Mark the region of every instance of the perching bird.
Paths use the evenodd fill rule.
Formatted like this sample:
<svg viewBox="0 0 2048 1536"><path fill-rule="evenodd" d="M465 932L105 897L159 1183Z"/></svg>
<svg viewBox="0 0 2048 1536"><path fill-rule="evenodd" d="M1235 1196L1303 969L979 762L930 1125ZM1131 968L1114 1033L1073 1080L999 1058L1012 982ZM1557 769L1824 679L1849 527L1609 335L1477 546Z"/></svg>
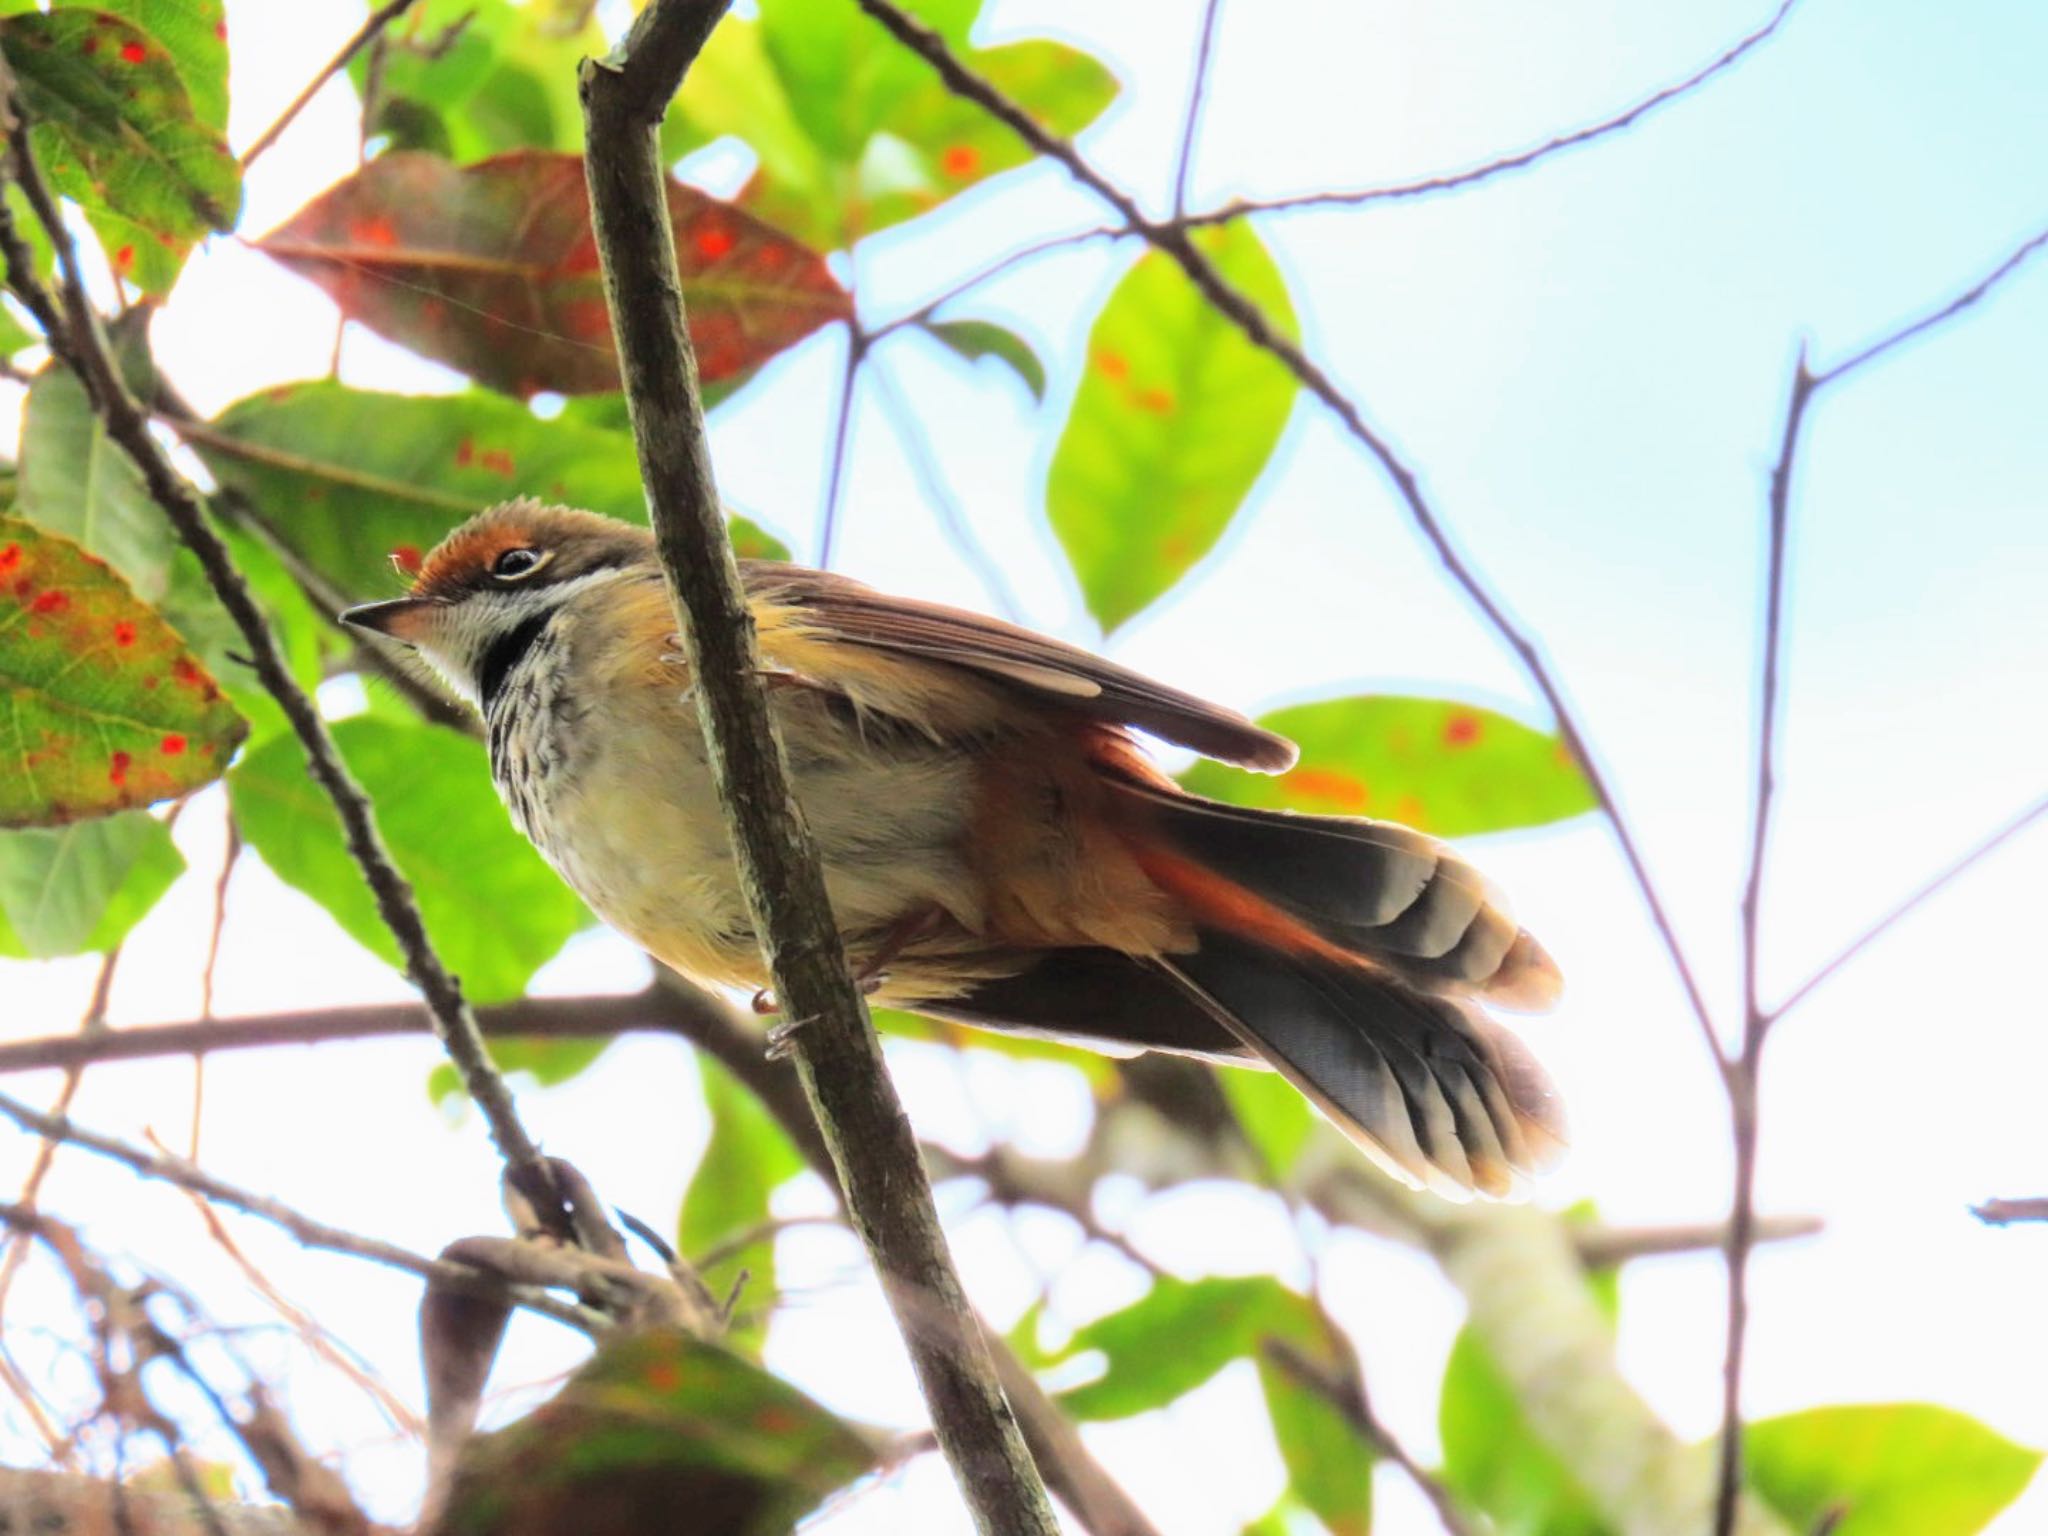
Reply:
<svg viewBox="0 0 2048 1536"><path fill-rule="evenodd" d="M1131 728L1246 767L1279 772L1295 760L1293 744L1240 716L1061 643L980 615L882 594L841 576L776 562L741 561L775 716L851 961L879 1000L979 1026L1057 1036L1119 1053L1160 1049L1279 1070L1396 1179L1454 1197L1510 1194L1563 1150L1561 1115L1546 1077L1523 1045L1477 1007L1546 1008L1560 991L1558 969L1478 873L1441 843L1397 823L1240 809L1185 793L1146 758ZM413 646L484 716L493 778L516 823L597 913L664 963L702 982L763 990L768 983L736 871L651 533L597 514L518 500L485 511L454 531L425 559L409 596L349 609L347 622Z"/></svg>

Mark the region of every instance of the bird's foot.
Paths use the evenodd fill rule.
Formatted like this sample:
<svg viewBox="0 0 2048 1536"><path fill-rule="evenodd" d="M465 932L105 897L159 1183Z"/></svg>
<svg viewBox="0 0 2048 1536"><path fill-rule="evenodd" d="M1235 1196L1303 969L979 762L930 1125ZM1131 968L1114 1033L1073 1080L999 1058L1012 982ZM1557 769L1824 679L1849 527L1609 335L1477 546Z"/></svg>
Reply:
<svg viewBox="0 0 2048 1536"><path fill-rule="evenodd" d="M812 1017L797 1019L785 1019L769 1027L765 1034L766 1045L765 1054L769 1061L785 1061L791 1059L795 1053L797 1036L804 1026L814 1021Z"/></svg>

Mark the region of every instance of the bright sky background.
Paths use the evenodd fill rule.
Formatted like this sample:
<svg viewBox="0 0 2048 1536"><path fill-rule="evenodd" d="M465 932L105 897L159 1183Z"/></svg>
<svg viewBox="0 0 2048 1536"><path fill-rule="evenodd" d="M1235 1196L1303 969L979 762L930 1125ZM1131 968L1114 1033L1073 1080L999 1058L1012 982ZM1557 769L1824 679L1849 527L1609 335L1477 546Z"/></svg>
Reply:
<svg viewBox="0 0 2048 1536"><path fill-rule="evenodd" d="M1463 196L1267 223L1314 351L1411 459L1465 547L1555 659L1616 781L1715 1004L1732 1020L1764 483L1796 345L1833 360L1977 278L2048 217L2035 168L2048 160L2048 9L2025 1L1804 0L1780 36L1707 92L1619 138ZM1767 899L1766 995L1794 984L1926 875L2046 789L2048 262L1960 322L1822 401L1798 484L1781 827ZM1966 1211L1985 1195L2048 1193L2048 1006L2033 978L2048 835L2037 828L1901 929L1783 1026L1767 1060L1762 1207L1826 1216L1827 1235L1759 1258L1748 1406L1759 1415L1841 1400L1929 1399L1966 1409L2022 1442L2048 1446L2048 1342L2039 1323L2048 1228L1986 1231ZM1456 167L1598 117L1709 57L1764 17L1761 0L1225 4L1195 202L1355 185ZM1454 693L1541 718L1515 668L1434 570L1381 479L1323 412L1306 404L1224 549L1107 647L1120 660L1248 709L1367 688ZM1571 978L1563 1010L1527 1028L1571 1104L1577 1150L1540 1198L1559 1206L1590 1196L1613 1221L1710 1219L1724 1210L1730 1166L1720 1089L1605 831L1592 822L1475 847ZM423 1092L432 1048L408 1041L216 1060L208 1069L204 1161L324 1218L426 1248L499 1225L491 1151L473 1118L452 1130ZM1133 253L1090 247L1019 271L956 310L1009 322L1037 342L1055 382L1040 414L1007 378L894 342L879 357L937 445L943 473L1041 628L1096 640L1036 508L1086 322ZM569 1088L524 1099L530 1123L625 1209L667 1223L705 1135L692 1075L672 1043L629 1041ZM226 240L196 258L156 331L167 370L202 408L326 368L333 310L312 288ZM1114 177L1164 204L1200 5L992 0L981 36L1062 35L1112 62L1126 92L1083 148ZM1271 1446L1244 1438L1258 1389L1240 1365L1165 1414L1087 1433L1167 1531L1221 1536L1269 1507L1283 1477ZM920 1412L899 1347L845 1236L787 1237L771 1363L847 1412L901 1424ZM1435 1453L1435 1383L1460 1313L1456 1294L1413 1254L1348 1234L1327 1245L1329 1300L1358 1337L1377 1405L1425 1460ZM730 500L812 549L838 343L824 338L787 357L717 419L713 446ZM236 873L218 1001L223 1014L405 996L401 982L251 860ZM862 249L861 306L883 320L1012 247L1104 216L1057 172L1027 170ZM1704 1436L1717 1419L1722 1287L1715 1260L1638 1264L1625 1275L1620 1353L1631 1378L1682 1433ZM883 586L975 604L988 601L943 539L871 394L860 411L839 566ZM901 1048L891 1054L920 1127L966 1147L995 1127L1054 1154L1078 1143L1086 1101L1065 1073ZM1012 1222L980 1213L953 1231L972 1291L1005 1322L1046 1272L1073 1320L1132 1299L1138 1275L1051 1216ZM205 1243L184 1201L72 1153L45 1197L106 1245L161 1259L236 1317L264 1317ZM112 1000L115 1024L191 1017L222 828L217 793L179 823L191 875L131 941ZM1196 1189L1146 1203L1109 1188L1103 1213L1182 1273L1300 1268L1277 1202ZM354 1261L312 1257L246 1224L242 1236L278 1281L413 1392L412 1285ZM248 142L358 21L360 4L231 3L235 143ZM250 177L246 230L260 233L354 163L354 104L337 84ZM403 1511L419 1470L360 1398L302 1371L293 1406L388 1514ZM91 1126L185 1137L187 1065L95 1068L75 1110ZM966 1531L931 1458L828 1521L832 1532ZM67 1030L85 1006L93 959L0 970L9 1035ZM543 978L562 991L637 986L642 962L615 938L576 942ZM366 335L351 336L343 377L366 387L441 389L448 376ZM498 1380L537 1381L576 1357L573 1339L522 1323ZM1381 1473L1381 1532L1436 1529L1409 1489ZM2048 1492L2038 1488L1997 1530L2048 1528ZM54 1289L24 1285L13 1318L60 1305ZM11 1408L0 1413L0 1454L26 1448ZM0 1149L0 1188L27 1163L19 1142ZM42 1100L55 1078L4 1085Z"/></svg>

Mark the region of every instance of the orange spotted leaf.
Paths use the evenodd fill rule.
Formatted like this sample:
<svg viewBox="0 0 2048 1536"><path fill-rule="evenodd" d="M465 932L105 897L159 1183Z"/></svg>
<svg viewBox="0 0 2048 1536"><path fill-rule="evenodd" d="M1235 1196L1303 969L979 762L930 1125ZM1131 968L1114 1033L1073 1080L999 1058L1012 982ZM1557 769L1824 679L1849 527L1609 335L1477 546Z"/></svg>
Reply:
<svg viewBox="0 0 2048 1536"><path fill-rule="evenodd" d="M57 191L78 202L124 278L155 294L168 291L193 244L211 230L233 229L241 204L240 171L224 140L225 51L209 49L187 34L219 6L208 1L191 6L111 7L165 12L175 47L110 10L61 5L46 13L27 11L0 18L0 48L18 83L37 159Z"/></svg>
<svg viewBox="0 0 2048 1536"><path fill-rule="evenodd" d="M1399 821L1436 835L1454 837L1546 824L1595 809L1592 788L1558 738L1494 710L1438 699L1367 694L1296 706L1265 715L1258 723L1295 741L1302 751L1296 767L1271 778L1204 761L1190 769L1181 782L1196 793L1242 805L1326 815L1368 816Z"/></svg>
<svg viewBox="0 0 2048 1536"><path fill-rule="evenodd" d="M1295 400L1296 383L1271 356L1253 346L1203 298L1170 258L1154 251L1140 257L1114 289L1090 331L1085 369L1051 462L1046 492L1048 514L1092 612L1106 630L1114 629L1163 595L1213 547L1244 503L1277 445ZM1202 230L1195 237L1232 286L1252 300L1286 336L1296 335L1296 321L1281 274L1248 224Z"/></svg>
<svg viewBox="0 0 2048 1536"><path fill-rule="evenodd" d="M668 1330L611 1336L550 1402L503 1430L474 1438L463 1452L444 1511L428 1536L540 1536L572 1530L583 1536L637 1536L647 1531L676 1529L677 1511L688 1511L690 1530L756 1536L790 1530L823 1500L875 1468L879 1450L875 1442L789 1385L722 1346Z"/></svg>
<svg viewBox="0 0 2048 1536"><path fill-rule="evenodd" d="M9 705L0 715L0 760L12 765L0 778L0 827L51 826L172 798L219 777L247 726L174 630L104 563L70 541L17 518L0 517L0 683Z"/></svg>
<svg viewBox="0 0 2048 1536"><path fill-rule="evenodd" d="M257 244L265 253L323 287L347 315L395 341L469 374L489 387L524 398L541 391L580 395L617 389L619 380L580 156L529 149L463 167L419 150L384 155L326 192ZM708 384L740 375L831 322L851 317L851 299L816 253L734 206L671 179L667 194L700 376Z"/></svg>

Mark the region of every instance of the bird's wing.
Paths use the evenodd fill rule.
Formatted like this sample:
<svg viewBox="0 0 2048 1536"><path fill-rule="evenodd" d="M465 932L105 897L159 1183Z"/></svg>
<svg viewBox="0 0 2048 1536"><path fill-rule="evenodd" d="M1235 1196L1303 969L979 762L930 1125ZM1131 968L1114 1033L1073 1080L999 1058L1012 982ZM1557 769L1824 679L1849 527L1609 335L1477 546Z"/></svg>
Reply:
<svg viewBox="0 0 2048 1536"><path fill-rule="evenodd" d="M1094 719L1129 725L1214 758L1273 773L1290 767L1298 756L1294 744L1238 713L1151 680L1078 648L993 618L948 606L883 595L849 578L779 562L742 561L743 578L751 599L775 616L777 627L800 632L809 641L857 646L868 652L960 668L987 682ZM763 626L763 645L772 648L771 628Z"/></svg>

